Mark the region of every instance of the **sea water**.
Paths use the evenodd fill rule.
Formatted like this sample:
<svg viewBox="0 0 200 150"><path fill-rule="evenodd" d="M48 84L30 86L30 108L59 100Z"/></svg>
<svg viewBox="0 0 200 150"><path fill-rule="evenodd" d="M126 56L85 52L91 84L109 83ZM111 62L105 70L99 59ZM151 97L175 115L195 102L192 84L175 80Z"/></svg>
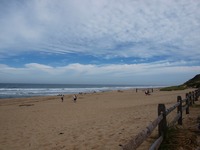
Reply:
<svg viewBox="0 0 200 150"><path fill-rule="evenodd" d="M42 96L46 96L64 94L69 94L86 93L99 92L117 90L121 90L137 88L142 88L153 87L155 86L150 86L130 85L112 85L92 84L30 84L10 83L0 83L0 98L14 98L25 97Z"/></svg>

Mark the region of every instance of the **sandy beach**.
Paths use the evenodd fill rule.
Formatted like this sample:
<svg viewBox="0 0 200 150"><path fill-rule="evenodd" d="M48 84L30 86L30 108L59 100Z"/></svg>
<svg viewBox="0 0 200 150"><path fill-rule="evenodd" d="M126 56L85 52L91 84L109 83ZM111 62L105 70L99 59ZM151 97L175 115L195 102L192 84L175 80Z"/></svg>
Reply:
<svg viewBox="0 0 200 150"><path fill-rule="evenodd" d="M77 94L78 98L76 103L73 102L72 95L64 95L64 103L59 96L41 97L10 99L0 99L0 150L20 150L24 149L29 150L91 150L115 150L120 149L120 144L124 145L133 137L157 117L157 107L159 103L164 103L168 107L172 106L177 100L177 96L179 95L185 98L185 93L193 90L191 89L181 91L163 92L156 90L147 97L142 90L134 91L136 90L114 91L97 93ZM140 149L147 149L150 144L150 140L141 145Z"/></svg>

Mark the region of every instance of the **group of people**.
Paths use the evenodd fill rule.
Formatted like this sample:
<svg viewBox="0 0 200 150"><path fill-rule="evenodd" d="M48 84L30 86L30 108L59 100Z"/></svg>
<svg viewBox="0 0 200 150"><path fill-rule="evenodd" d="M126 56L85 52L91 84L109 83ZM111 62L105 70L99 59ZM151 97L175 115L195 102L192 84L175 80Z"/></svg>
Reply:
<svg viewBox="0 0 200 150"><path fill-rule="evenodd" d="M145 91L145 95L152 95L150 93L153 93L153 89L152 87L151 92L149 91L151 90L147 89ZM137 94L138 90L136 87L136 92ZM143 91L143 90L142 89L142 91Z"/></svg>
<svg viewBox="0 0 200 150"><path fill-rule="evenodd" d="M77 97L75 93L73 96L73 100L75 104L76 103ZM149 89L148 89L146 90L145 91L145 95L151 95ZM61 100L63 103L64 99L64 95L61 95ZM136 93L138 91L137 87L136 89ZM153 93L153 87L151 92Z"/></svg>
<svg viewBox="0 0 200 150"><path fill-rule="evenodd" d="M74 103L76 103L77 97L74 93L73 98ZM61 100L63 103L64 99L64 95L61 95Z"/></svg>

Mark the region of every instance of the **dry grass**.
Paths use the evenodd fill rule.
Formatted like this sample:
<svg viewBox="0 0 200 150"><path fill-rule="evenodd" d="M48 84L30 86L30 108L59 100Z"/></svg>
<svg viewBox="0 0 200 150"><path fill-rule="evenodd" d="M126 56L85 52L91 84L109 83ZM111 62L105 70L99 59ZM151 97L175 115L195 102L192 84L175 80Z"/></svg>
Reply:
<svg viewBox="0 0 200 150"><path fill-rule="evenodd" d="M187 129L174 128L170 128L172 129L169 129L167 134L166 139L162 144L160 148L160 150L194 150L198 147L197 138L197 134Z"/></svg>
<svg viewBox="0 0 200 150"><path fill-rule="evenodd" d="M200 122L200 114L199 116L200 108L200 104L194 104L190 109L190 114L192 114L188 117L185 117L184 122L183 121L184 126L178 126L172 127L168 129L166 137L163 143L161 144L160 149L161 150L200 150L200 128L199 130Z"/></svg>

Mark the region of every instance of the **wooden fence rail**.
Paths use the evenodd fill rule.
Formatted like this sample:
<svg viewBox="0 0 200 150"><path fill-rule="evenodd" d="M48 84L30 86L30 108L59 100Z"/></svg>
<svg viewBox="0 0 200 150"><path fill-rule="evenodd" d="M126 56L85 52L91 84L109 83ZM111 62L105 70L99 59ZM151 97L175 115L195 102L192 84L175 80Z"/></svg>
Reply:
<svg viewBox="0 0 200 150"><path fill-rule="evenodd" d="M200 88L196 90L192 92L186 93L186 98L184 99L183 100L181 96L177 96L177 103L176 103L171 107L167 109L166 109L164 104L158 104L158 117L143 130L139 133L125 145L122 146L122 149L125 150L134 150L138 148L151 134L158 125L158 132L159 138L155 140L155 141L151 146L149 149L150 150L157 150L162 142L165 138L166 132L168 127L173 126L177 121L179 125L182 125L182 120L183 112L186 111L186 114L189 114L189 107L193 105L200 95ZM167 123L167 121L166 117L175 109L177 109L177 113L173 120L172 121Z"/></svg>

